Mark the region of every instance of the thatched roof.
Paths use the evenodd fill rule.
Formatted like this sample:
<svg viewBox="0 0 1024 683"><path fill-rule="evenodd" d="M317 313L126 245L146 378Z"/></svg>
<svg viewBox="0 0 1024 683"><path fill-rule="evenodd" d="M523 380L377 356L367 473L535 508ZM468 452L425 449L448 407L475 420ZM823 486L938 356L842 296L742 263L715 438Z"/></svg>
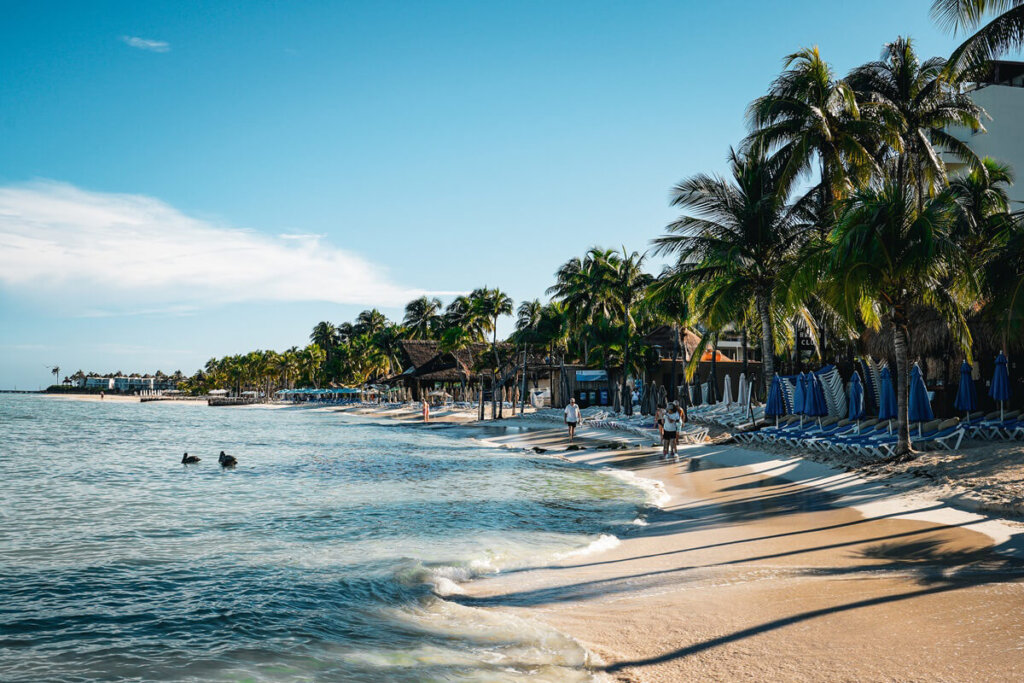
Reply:
<svg viewBox="0 0 1024 683"><path fill-rule="evenodd" d="M484 366L488 367L493 366L490 344L483 342L472 343L468 348L452 352L439 352L439 342L432 340L404 340L400 342L403 355L403 367L413 371L389 378L395 380L405 377L417 378L423 381L461 381L474 374L479 367ZM499 343L499 355L503 354L505 345Z"/></svg>
<svg viewBox="0 0 1024 683"><path fill-rule="evenodd" d="M667 325L663 325L656 328L644 336L645 343L650 346L661 346L661 358L670 358L675 341L674 334L672 327ZM690 357L694 353L701 341L701 336L687 328L683 330L681 335L682 345L685 349L685 356Z"/></svg>
<svg viewBox="0 0 1024 683"><path fill-rule="evenodd" d="M949 327L943 318L936 310L929 307L919 306L911 308L909 312L910 324L909 354L911 358L958 358L961 354L958 344L952 337ZM973 349L977 355L994 355L1001 350L1012 350L1003 348L1002 337L991 323L975 316L969 322ZM878 331L866 330L861 337L864 350L874 358L894 360L893 334L891 325L885 324ZM1009 345L1018 348L1019 343Z"/></svg>

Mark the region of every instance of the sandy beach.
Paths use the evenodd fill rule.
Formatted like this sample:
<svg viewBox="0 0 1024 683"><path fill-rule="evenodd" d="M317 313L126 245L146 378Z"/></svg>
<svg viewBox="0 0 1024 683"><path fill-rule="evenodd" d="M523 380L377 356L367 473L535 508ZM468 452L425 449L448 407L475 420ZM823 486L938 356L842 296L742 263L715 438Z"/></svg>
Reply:
<svg viewBox="0 0 1024 683"><path fill-rule="evenodd" d="M667 463L650 449L587 450L563 454L577 463L623 468L664 485L665 501L616 546L601 553L479 579L465 586L463 602L540 620L576 638L596 655L593 668L621 681L736 680L1012 680L1024 677L1024 525L987 518L817 463L725 446L688 447L683 461ZM565 448L560 428L491 440L510 447ZM582 434L586 447L608 442L608 435L595 430Z"/></svg>

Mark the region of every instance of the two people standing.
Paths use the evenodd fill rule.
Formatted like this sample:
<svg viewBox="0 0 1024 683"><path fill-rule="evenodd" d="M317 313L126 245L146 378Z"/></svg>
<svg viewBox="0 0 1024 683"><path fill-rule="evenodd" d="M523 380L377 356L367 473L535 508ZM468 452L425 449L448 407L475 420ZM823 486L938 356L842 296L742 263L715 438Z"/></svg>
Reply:
<svg viewBox="0 0 1024 683"><path fill-rule="evenodd" d="M677 459L678 434L685 422L685 415L677 402L671 402L666 409L659 407L656 417L656 423L659 427L661 432L663 451L662 457L667 459L670 455Z"/></svg>

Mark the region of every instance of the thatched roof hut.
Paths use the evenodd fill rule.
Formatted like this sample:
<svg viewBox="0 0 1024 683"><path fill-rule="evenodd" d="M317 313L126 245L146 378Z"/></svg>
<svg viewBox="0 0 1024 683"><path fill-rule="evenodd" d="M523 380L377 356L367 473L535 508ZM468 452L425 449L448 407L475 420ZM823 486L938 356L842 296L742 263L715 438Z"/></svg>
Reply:
<svg viewBox="0 0 1024 683"><path fill-rule="evenodd" d="M670 358L675 342L675 333L670 325L660 325L643 337L647 345L652 347L659 346L662 358ZM701 341L701 336L688 329L682 329L681 334L682 347L680 357L689 358L695 352Z"/></svg>

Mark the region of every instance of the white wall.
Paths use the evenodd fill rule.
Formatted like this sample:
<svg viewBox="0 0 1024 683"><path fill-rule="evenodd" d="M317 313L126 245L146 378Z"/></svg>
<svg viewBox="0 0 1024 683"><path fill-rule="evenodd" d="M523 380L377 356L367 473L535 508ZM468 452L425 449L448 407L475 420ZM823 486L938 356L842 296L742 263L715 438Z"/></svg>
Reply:
<svg viewBox="0 0 1024 683"><path fill-rule="evenodd" d="M1024 88L994 85L990 85L970 93L972 99L987 111L992 120L983 121L987 132L974 134L968 129L956 128L949 131L956 137L968 143L980 157L988 156L999 161L1010 164L1018 180L1008 193L1012 201L1021 203L1012 205L1011 210L1024 209L1024 132L1021 127L1024 122ZM951 174L962 165L947 154L943 156Z"/></svg>

